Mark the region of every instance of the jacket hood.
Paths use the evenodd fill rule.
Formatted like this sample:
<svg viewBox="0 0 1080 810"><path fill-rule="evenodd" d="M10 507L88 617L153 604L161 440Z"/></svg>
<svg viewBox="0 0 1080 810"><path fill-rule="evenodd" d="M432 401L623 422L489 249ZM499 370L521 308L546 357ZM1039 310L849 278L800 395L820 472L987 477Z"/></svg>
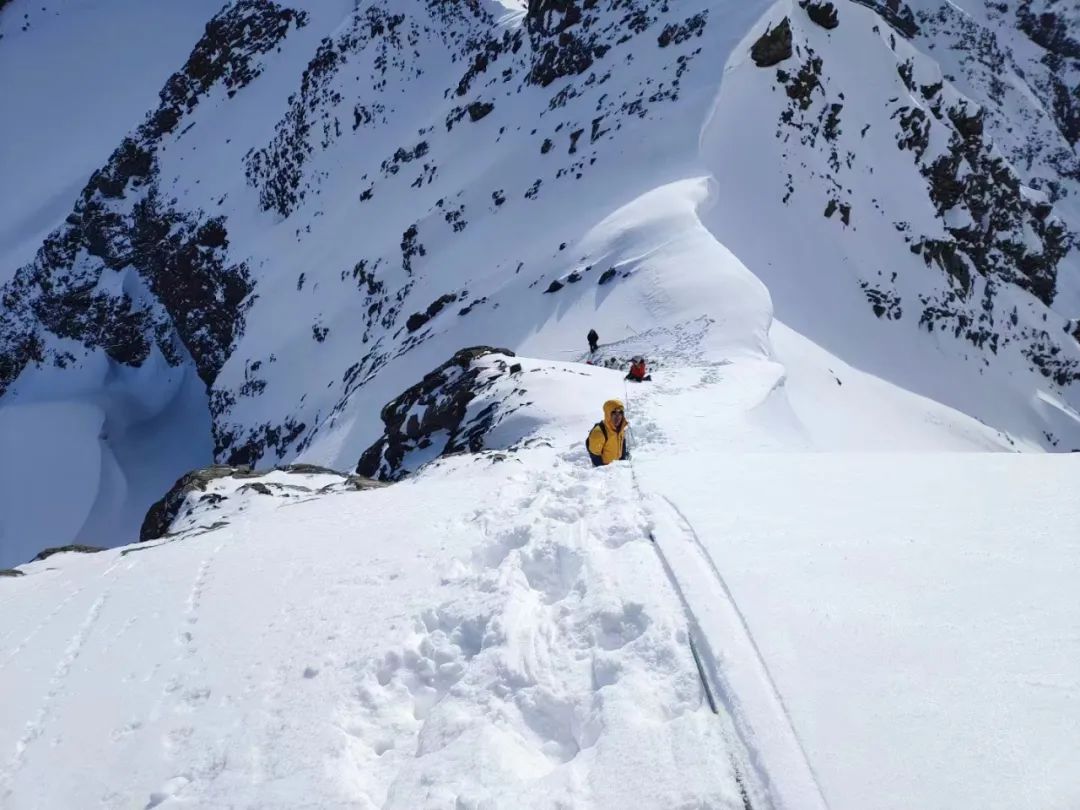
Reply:
<svg viewBox="0 0 1080 810"><path fill-rule="evenodd" d="M621 400L616 399L612 399L605 402L603 406L604 420L608 427L614 430L614 425L612 421L612 411L618 409L626 411ZM624 428L626 424L626 419L624 413L623 424Z"/></svg>

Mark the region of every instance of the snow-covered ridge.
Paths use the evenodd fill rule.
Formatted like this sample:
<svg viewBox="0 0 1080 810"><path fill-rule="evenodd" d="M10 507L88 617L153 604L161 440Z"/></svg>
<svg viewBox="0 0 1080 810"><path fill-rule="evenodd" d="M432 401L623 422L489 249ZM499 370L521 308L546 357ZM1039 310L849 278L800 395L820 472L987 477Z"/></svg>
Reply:
<svg viewBox="0 0 1080 810"><path fill-rule="evenodd" d="M790 417L771 362L701 365L670 354L653 382L624 392L635 440L633 464L594 470L583 464L582 433L603 397L622 387L621 372L571 363L547 369L564 380L532 387L544 441L501 453L456 454L436 461L398 484L355 491L338 475L310 469L212 479L163 539L89 555L67 554L22 566L23 576L1 580L0 679L9 698L0 725L0 797L10 807L63 808L91 799L107 808L131 806L589 808L899 808L1008 807L1034 796L1042 807L1069 807L1078 799L1070 768L1054 759L1069 746L1076 724L1075 572L1080 562L1069 528L1077 521L1070 458L1017 454L792 454L731 452L733 438L775 440ZM769 392L754 408L730 397ZM940 410L921 429L942 430ZM860 383L845 369L843 387Z"/></svg>
<svg viewBox="0 0 1080 810"><path fill-rule="evenodd" d="M249 0L222 8L151 114L90 181L70 217L0 294L0 379L6 405L96 400L108 378L137 366L141 413L185 413L169 434L200 448L180 465L160 464L164 481L210 461L264 467L297 460L350 470L383 432L379 409L462 347L486 343L548 360L572 349L591 325L612 341L644 328L678 330L710 317L719 325L703 352L714 362L774 353L768 332L772 316L837 359L906 391L938 401L1004 432L1017 447L1080 447L1077 429L1076 211L1068 111L1042 78L1023 90L1043 52L1063 61L1057 76L1069 76L1069 42L1027 2L1011 10L941 7L935 3L598 2L454 3L391 0L292 7ZM764 68L749 59L755 41L786 18L792 54ZM961 42L1000 51L1009 92L998 92L978 59L955 58ZM136 496L87 473L87 517ZM78 443L117 459L118 431L79 427ZM60 530L80 536L132 530L103 518ZM210 401L167 408L202 384ZM117 423L122 410L109 403L103 421ZM110 480L132 481L127 461ZM1024 131L1038 132L1022 161Z"/></svg>

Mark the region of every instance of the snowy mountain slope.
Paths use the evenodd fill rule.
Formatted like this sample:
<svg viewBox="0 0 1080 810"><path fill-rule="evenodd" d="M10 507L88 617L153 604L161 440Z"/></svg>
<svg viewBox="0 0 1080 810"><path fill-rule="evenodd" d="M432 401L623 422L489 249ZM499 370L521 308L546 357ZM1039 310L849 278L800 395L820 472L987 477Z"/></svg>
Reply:
<svg viewBox="0 0 1080 810"><path fill-rule="evenodd" d="M57 554L0 576L0 804L6 807L752 808L1075 807L1078 670L1075 457L965 451L1078 449L1075 160L1071 10L1051 0L984 3L497 0L385 0L297 4L236 0L217 11L146 115L55 221L41 248L0 290L0 452L9 460L0 476L0 568L24 562L45 545L146 543L87 555ZM580 444L610 396L624 399L632 424L633 464L590 470ZM621 369L632 354L646 354L656 382L634 387L581 352L588 327L601 332L600 358ZM214 459L234 465L302 461L380 477L389 487L319 468L205 470L171 482ZM70 7L107 27L129 11L122 0ZM140 53L117 48L102 71L127 74ZM19 219L12 250L40 238Z"/></svg>
<svg viewBox="0 0 1080 810"><path fill-rule="evenodd" d="M421 478L381 490L300 498L252 495L227 527L178 534L165 543L91 555L50 558L5 585L5 693L4 750L0 784L7 806L61 807L79 803L275 807L535 807L676 806L745 807L743 796L760 797L731 726L709 712L687 641L686 619L643 530L646 520L625 470L601 477L563 458L567 451L538 448L497 463L493 455L448 458ZM571 385L582 402L600 397L613 373L596 371ZM59 779L41 779L42 768L73 756L82 764ZM557 398L546 401L567 423L587 418ZM499 493L497 500L478 510L476 489ZM155 581L154 607L146 611L146 580Z"/></svg>
<svg viewBox="0 0 1080 810"><path fill-rule="evenodd" d="M1076 371L1080 350L1069 332L1071 185L1049 115L1037 118L1043 155L1030 169L999 163L990 136L1013 120L1012 101L994 107L987 126L950 80L926 99L917 83L937 81L929 8L867 2L837 4L838 28L824 29L800 5L733 2L556 4L401 2L314 4L299 10L260 0L225 6L162 93L159 104L86 187L68 219L4 289L0 331L0 432L10 453L27 443L18 406L33 408L36 435L56 434L27 480L41 482L68 454L77 456L72 484L87 507L56 521L46 508L48 487L29 484L4 496L5 548L81 541L108 546L134 537L140 512L184 470L212 460L260 465L299 460L350 470L383 431L378 409L463 346L489 344L542 357L568 357L591 325L610 343L639 332L697 335L707 363L747 362L746 389L729 394L750 408L766 400L800 411L765 445L801 448L895 447L920 431L929 411L949 414L938 447L1077 448ZM762 31L787 17L797 51L776 66L758 68L748 54ZM998 12L983 15L1011 49L1019 29ZM106 428L66 419L92 402ZM164 443L187 448L184 457L147 448L149 427ZM859 393L828 382L851 374L867 381ZM1050 208L1021 182L1048 188L1058 182ZM774 300L784 331L769 335ZM974 77L963 87L990 106ZM986 230L969 224L994 211ZM992 426L983 431L954 410Z"/></svg>
<svg viewBox="0 0 1080 810"><path fill-rule="evenodd" d="M89 178L151 106L164 81L186 57L208 18L221 6L219 0L174 3L163 0L119 0L103 5L67 0L9 0L0 13L0 106L5 124L0 156L0 174L6 188L0 199L0 280L7 281L17 268L30 261L44 238L65 218Z"/></svg>
<svg viewBox="0 0 1080 810"><path fill-rule="evenodd" d="M707 224L769 287L780 320L860 368L957 408L1031 442L1070 449L1075 444L1077 344L1066 331L1071 321L1043 305L1051 303L1056 277L1077 273L1064 223L1055 220L1021 184L982 134L982 116L943 79L940 70L871 12L853 5L843 8L834 30L813 23L802 9L775 8L768 20L775 24L787 12L796 54L775 68L758 68L749 58L732 65L722 87L716 113L703 134L703 148L722 191ZM789 238L762 240L755 235L763 219ZM1032 391L1043 388L1058 405L1047 408L1032 400ZM1047 386L1041 374L1062 386Z"/></svg>
<svg viewBox="0 0 1080 810"><path fill-rule="evenodd" d="M225 499L181 517L167 539L91 555L62 555L21 567L23 576L0 581L5 616L0 681L8 695L0 728L0 790L11 807L126 806L361 807L567 807L900 808L1013 807L1036 796L1040 807L1069 808L1078 798L1068 753L1076 724L1075 575L1075 462L1065 456L731 453L728 440L756 432L763 442L782 434L790 413L724 400L748 382L753 363L709 364L658 351L664 382L627 391L634 438L634 463L595 471L583 465L582 433L603 398L625 387L619 371L518 358L523 371L503 376L470 406L481 410L527 384L536 417L532 446L442 458L403 482L379 490L318 492L333 475L221 479L212 493ZM926 423L924 440L950 428Z"/></svg>

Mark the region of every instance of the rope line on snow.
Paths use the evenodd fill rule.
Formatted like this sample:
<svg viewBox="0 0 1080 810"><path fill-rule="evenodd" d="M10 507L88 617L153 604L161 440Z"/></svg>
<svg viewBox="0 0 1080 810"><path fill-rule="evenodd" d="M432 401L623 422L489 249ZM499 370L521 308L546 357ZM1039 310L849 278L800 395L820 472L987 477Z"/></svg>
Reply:
<svg viewBox="0 0 1080 810"><path fill-rule="evenodd" d="M688 644L708 707L714 716L721 717L721 712L717 700L717 693L705 663L699 650L699 644L695 639L699 638L707 645L704 633L669 561L651 529L643 526L643 531L650 541L668 580L681 604L687 623ZM735 748L725 728L722 735L727 738L729 762L744 810L754 810L743 772L735 753ZM644 500L644 495L631 452L628 461L634 488L640 500ZM624 376L624 407L629 410L631 402L627 381ZM738 737L734 717L727 711L734 733ZM739 740L745 754L749 754L745 742ZM632 434L632 425L626 428L628 436Z"/></svg>
<svg viewBox="0 0 1080 810"><path fill-rule="evenodd" d="M773 807L772 780L762 762L753 763L758 753L742 738L734 711L722 689L715 685L723 683L723 679L715 670L715 656L671 565L651 528L645 526L644 531L651 542L668 579L681 603L687 620L689 645L709 708L715 715L720 716L718 700L724 703L725 712L733 723L733 729L748 759L747 766L756 773L760 781L758 796ZM773 697L777 702L807 770L811 783L823 807L829 807L816 772L811 764L802 740L796 731L789 711L743 614L725 580L694 527L679 507L668 496L660 495L682 522L733 611L765 677ZM741 769L732 750L730 754L731 765L743 804L743 810L754 810ZM645 498L632 453L628 459L634 489L642 500ZM628 384L624 376L624 405L629 411L631 402ZM632 425L626 427L628 439L633 435ZM698 650L701 643L705 646L705 656Z"/></svg>
<svg viewBox="0 0 1080 810"><path fill-rule="evenodd" d="M718 708L710 686L704 670L702 662L692 635L689 635L689 645L705 694L708 703L710 708L714 714L719 714ZM650 535L650 539L655 543L655 539Z"/></svg>

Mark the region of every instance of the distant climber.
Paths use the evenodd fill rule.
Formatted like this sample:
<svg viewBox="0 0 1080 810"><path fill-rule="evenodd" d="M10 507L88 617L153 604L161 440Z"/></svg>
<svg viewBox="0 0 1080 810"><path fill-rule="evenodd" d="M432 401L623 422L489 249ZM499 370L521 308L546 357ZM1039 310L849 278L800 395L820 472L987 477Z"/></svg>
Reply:
<svg viewBox="0 0 1080 810"><path fill-rule="evenodd" d="M625 438L625 432L628 426L625 416L623 403L615 398L604 403L603 407L604 419L594 425L587 438L586 445L593 466L604 466L616 460L628 460L630 457L628 445Z"/></svg>
<svg viewBox="0 0 1080 810"><path fill-rule="evenodd" d="M625 378L625 380L639 382L652 380L651 374L647 374L645 360L640 356L636 356L632 359L630 368Z"/></svg>
<svg viewBox="0 0 1080 810"><path fill-rule="evenodd" d="M595 329L590 329L587 335L587 339L589 344L589 348L590 354L595 353L598 347L598 335Z"/></svg>

